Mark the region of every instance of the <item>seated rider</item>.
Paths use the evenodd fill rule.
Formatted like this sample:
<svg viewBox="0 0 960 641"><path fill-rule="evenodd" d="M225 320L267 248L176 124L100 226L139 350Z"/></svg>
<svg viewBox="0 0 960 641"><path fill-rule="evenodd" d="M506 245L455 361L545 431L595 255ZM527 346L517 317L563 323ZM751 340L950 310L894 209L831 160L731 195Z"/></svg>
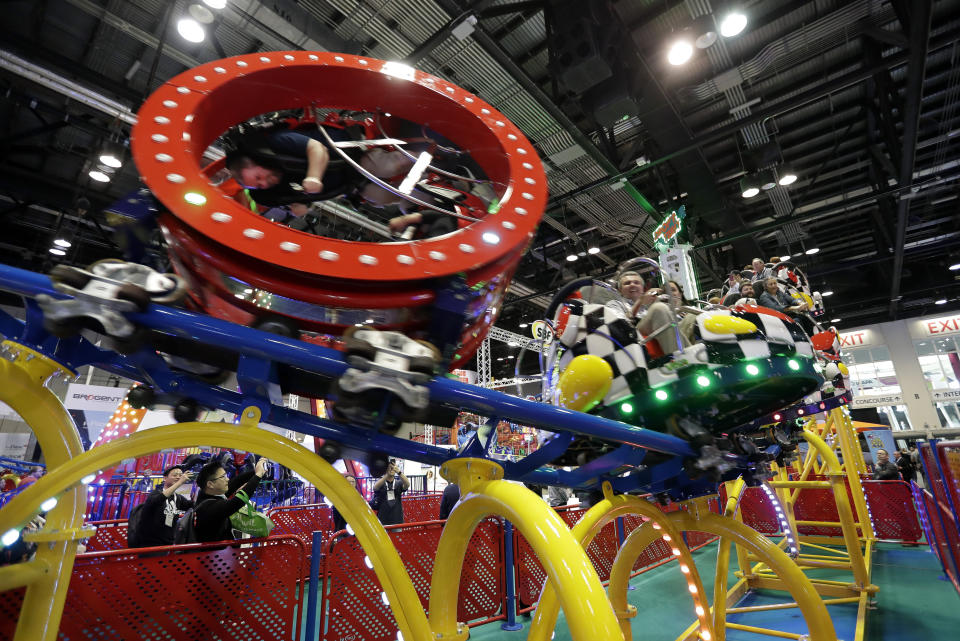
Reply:
<svg viewBox="0 0 960 641"><path fill-rule="evenodd" d="M400 231L411 224L434 224L439 219L446 223L442 231L431 230L431 236L456 229L456 220L436 212L406 214L405 210L411 203L367 180L327 145L323 132L335 143L363 140L363 128L359 126L340 126L328 123L304 123L292 129L283 122L267 128L246 130L241 133L235 150L227 154L225 167L256 204L271 207L287 206L294 216L299 217L307 213L309 203L354 193L365 202L381 209L390 217L391 231ZM386 181L407 175L413 161L398 151L375 147L364 151L362 147L345 147L345 154L373 175ZM415 195L423 201L432 198L418 190Z"/></svg>
<svg viewBox="0 0 960 641"><path fill-rule="evenodd" d="M690 345L687 341L673 325L677 322L676 316L667 304L657 301L658 290L645 291L643 278L636 271L628 271L620 274L618 281L618 290L622 297L610 301L605 305L627 320L637 320L637 330L646 337L651 337L664 356Z"/></svg>

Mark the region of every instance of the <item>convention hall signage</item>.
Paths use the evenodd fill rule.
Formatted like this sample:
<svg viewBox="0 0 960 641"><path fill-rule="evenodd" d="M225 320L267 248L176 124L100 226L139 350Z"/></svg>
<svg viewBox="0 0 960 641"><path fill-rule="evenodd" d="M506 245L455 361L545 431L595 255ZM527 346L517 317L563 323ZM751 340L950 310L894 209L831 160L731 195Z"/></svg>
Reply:
<svg viewBox="0 0 960 641"><path fill-rule="evenodd" d="M864 396L855 396L852 401L850 407L855 408L862 408L886 406L903 404L903 398L902 394L888 394L886 395Z"/></svg>
<svg viewBox="0 0 960 641"><path fill-rule="evenodd" d="M875 330L867 329L849 332L840 333L839 336L841 347L857 347L876 344Z"/></svg>
<svg viewBox="0 0 960 641"><path fill-rule="evenodd" d="M929 336L938 336L947 334L960 333L960 313L955 315L919 321L918 325L922 333Z"/></svg>
<svg viewBox="0 0 960 641"><path fill-rule="evenodd" d="M64 401L64 408L88 411L113 412L124 398L127 392L126 388L94 385L70 384Z"/></svg>
<svg viewBox="0 0 960 641"><path fill-rule="evenodd" d="M931 391L931 397L936 402L960 402L960 390L952 389L943 389L939 390L935 390Z"/></svg>

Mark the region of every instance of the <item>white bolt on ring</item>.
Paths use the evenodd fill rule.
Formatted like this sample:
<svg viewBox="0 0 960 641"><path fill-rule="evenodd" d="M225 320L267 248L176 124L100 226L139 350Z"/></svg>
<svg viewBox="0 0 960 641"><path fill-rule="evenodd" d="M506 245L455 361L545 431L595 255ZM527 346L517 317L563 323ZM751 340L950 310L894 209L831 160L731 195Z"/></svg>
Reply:
<svg viewBox="0 0 960 641"><path fill-rule="evenodd" d="M516 206L515 211L518 215L527 215L527 212L528 213L526 209L522 207L517 207Z"/></svg>
<svg viewBox="0 0 960 641"><path fill-rule="evenodd" d="M181 94L189 94L191 90L187 87L182 86L177 88L177 92Z"/></svg>
<svg viewBox="0 0 960 641"><path fill-rule="evenodd" d="M327 250L324 250L319 253L319 257L324 260L332 262L339 260L339 254L335 252Z"/></svg>
<svg viewBox="0 0 960 641"><path fill-rule="evenodd" d="M463 243L459 244L459 249L465 253L472 253L476 250L475 249L472 245L466 243Z"/></svg>
<svg viewBox="0 0 960 641"><path fill-rule="evenodd" d="M182 175L174 173L169 173L171 174L167 174L166 179L170 182L180 184L186 181L186 178Z"/></svg>
<svg viewBox="0 0 960 641"><path fill-rule="evenodd" d="M166 107L169 108L174 108L178 107L178 103L175 101L171 100L167 99L169 100L165 100L161 103Z"/></svg>
<svg viewBox="0 0 960 641"><path fill-rule="evenodd" d="M521 164L525 169L529 170L533 170L534 168L532 164L527 162L525 162Z"/></svg>
<svg viewBox="0 0 960 641"><path fill-rule="evenodd" d="M522 192L521 197L527 200L533 200L534 196L531 194L527 192Z"/></svg>
<svg viewBox="0 0 960 641"><path fill-rule="evenodd" d="M318 56L314 55L315 54L311 54L307 57L312 61L317 61L319 60Z"/></svg>
<svg viewBox="0 0 960 641"><path fill-rule="evenodd" d="M284 57L284 59L291 61L293 61L295 57L289 54L285 54Z"/></svg>
<svg viewBox="0 0 960 641"><path fill-rule="evenodd" d="M207 77L200 75L195 75L193 79L197 82L199 83L203 83L207 81Z"/></svg>
<svg viewBox="0 0 960 641"><path fill-rule="evenodd" d="M188 115L184 117L184 121L187 122L192 122L194 119L194 114L188 114Z"/></svg>
<svg viewBox="0 0 960 641"><path fill-rule="evenodd" d="M248 238L256 240L263 238L264 232L260 230L252 228L248 228L243 231L243 235Z"/></svg>
<svg viewBox="0 0 960 641"><path fill-rule="evenodd" d="M154 117L154 122L158 124L165 125L170 123L170 119L164 116L158 116Z"/></svg>
<svg viewBox="0 0 960 641"><path fill-rule="evenodd" d="M218 66L214 68L214 71L219 74L224 74L226 73L226 69L222 67Z"/></svg>
<svg viewBox="0 0 960 641"><path fill-rule="evenodd" d="M291 242L289 241L285 241L280 243L281 250L292 253L298 252L302 247L297 243Z"/></svg>
<svg viewBox="0 0 960 641"><path fill-rule="evenodd" d="M429 257L436 261L442 261L446 259L446 255L442 252L434 250L429 252Z"/></svg>
<svg viewBox="0 0 960 641"><path fill-rule="evenodd" d="M464 98L465 102L469 103L473 103L474 101L475 100L471 97L468 96Z"/></svg>
<svg viewBox="0 0 960 641"><path fill-rule="evenodd" d="M241 60L236 62L237 66L242 67L247 67L248 65L248 63L244 61Z"/></svg>
<svg viewBox="0 0 960 641"><path fill-rule="evenodd" d="M358 260L362 263L368 265L375 265L379 263L378 259L374 256L363 254L358 257Z"/></svg>
<svg viewBox="0 0 960 641"><path fill-rule="evenodd" d="M265 56L261 56L259 59L260 61L264 63L268 63L271 62L270 58Z"/></svg>
<svg viewBox="0 0 960 641"><path fill-rule="evenodd" d="M512 141L515 141L519 138L514 134L511 133L507 135L508 139Z"/></svg>
<svg viewBox="0 0 960 641"><path fill-rule="evenodd" d="M536 184L536 182L533 178L527 177L523 180L528 184L532 185Z"/></svg>
<svg viewBox="0 0 960 641"><path fill-rule="evenodd" d="M517 152L522 155L526 155L528 153L526 149L522 148L517 148Z"/></svg>
<svg viewBox="0 0 960 641"><path fill-rule="evenodd" d="M485 115L488 115L492 112L490 110L486 108L482 108L481 111L481 113Z"/></svg>
<svg viewBox="0 0 960 641"><path fill-rule="evenodd" d="M159 153L155 155L155 160L160 161L158 162L168 163L173 161L173 157L171 155L164 153Z"/></svg>
<svg viewBox="0 0 960 641"><path fill-rule="evenodd" d="M228 223L232 221L232 216L226 213L222 212L214 212L211 216L212 220L219 223Z"/></svg>
<svg viewBox="0 0 960 641"><path fill-rule="evenodd" d="M154 134L151 136L151 140L158 143L165 143L169 140L167 136L160 134Z"/></svg>
<svg viewBox="0 0 960 641"><path fill-rule="evenodd" d="M358 61L360 65L364 65L365 66L369 64L367 60L363 59L359 59L359 61Z"/></svg>
<svg viewBox="0 0 960 641"><path fill-rule="evenodd" d="M415 259L408 255L401 254L396 257L397 262L406 265L410 265L414 263Z"/></svg>
<svg viewBox="0 0 960 641"><path fill-rule="evenodd" d="M500 127L505 127L505 123L502 121L498 120L495 124Z"/></svg>
<svg viewBox="0 0 960 641"><path fill-rule="evenodd" d="M516 226L513 222L509 221L504 221L503 220L502 225L505 229L512 230L516 228Z"/></svg>
<svg viewBox="0 0 960 641"><path fill-rule="evenodd" d="M345 59L341 56L335 56L335 61L339 62L343 62L344 60Z"/></svg>

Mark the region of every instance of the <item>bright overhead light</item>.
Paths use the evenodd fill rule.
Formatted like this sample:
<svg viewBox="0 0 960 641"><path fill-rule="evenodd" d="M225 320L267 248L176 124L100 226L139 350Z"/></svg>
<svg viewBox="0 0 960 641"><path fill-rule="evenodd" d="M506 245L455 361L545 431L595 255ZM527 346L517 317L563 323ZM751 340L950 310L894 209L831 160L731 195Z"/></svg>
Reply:
<svg viewBox="0 0 960 641"><path fill-rule="evenodd" d="M99 161L108 167L115 169L121 167L122 161L114 154L110 152L106 152L99 156Z"/></svg>
<svg viewBox="0 0 960 641"><path fill-rule="evenodd" d="M819 248L815 247L813 248L807 249L804 253L807 255L813 255L819 252L820 250Z"/></svg>
<svg viewBox="0 0 960 641"><path fill-rule="evenodd" d="M831 319L830 323L838 323L842 321L842 319L840 318L834 318L836 319Z"/></svg>
<svg viewBox="0 0 960 641"><path fill-rule="evenodd" d="M751 198L759 194L760 190L756 187L752 186L742 191L742 198Z"/></svg>
<svg viewBox="0 0 960 641"><path fill-rule="evenodd" d="M578 256L574 253L570 253L572 254L567 255L566 260L569 262L573 262L578 260Z"/></svg>
<svg viewBox="0 0 960 641"><path fill-rule="evenodd" d="M791 257L791 255L787 254L779 257L780 261L783 262L784 262L790 259Z"/></svg>
<svg viewBox="0 0 960 641"><path fill-rule="evenodd" d="M942 305L947 303L947 299L943 298L935 301L935 304L938 305Z"/></svg>
<svg viewBox="0 0 960 641"><path fill-rule="evenodd" d="M736 36L744 30L747 24L747 19L746 15L737 11L732 11L723 17L720 23L720 33L723 37L728 38Z"/></svg>
<svg viewBox="0 0 960 641"><path fill-rule="evenodd" d="M519 328L523 329L528 327L529 325L529 324L525 322L519 324Z"/></svg>
<svg viewBox="0 0 960 641"><path fill-rule="evenodd" d="M177 31L183 38L189 42L196 43L202 42L205 38L205 31L199 22L191 18L181 18L177 24Z"/></svg>
<svg viewBox="0 0 960 641"><path fill-rule="evenodd" d="M66 253L64 250L59 248L54 247L47 250L52 254L60 256L64 256Z"/></svg>
<svg viewBox="0 0 960 641"><path fill-rule="evenodd" d="M751 198L759 194L759 188L755 177L749 174L742 177L739 182L741 193L743 198Z"/></svg>
<svg viewBox="0 0 960 641"><path fill-rule="evenodd" d="M94 180L100 182L109 182L110 178L107 174L101 171L97 170L91 170L88 175Z"/></svg>
<svg viewBox="0 0 960 641"><path fill-rule="evenodd" d="M948 267L949 270L954 271L960 270L960 263L956 263L951 265Z"/></svg>
<svg viewBox="0 0 960 641"><path fill-rule="evenodd" d="M778 183L782 186L787 186L796 182L797 176L791 172L788 172L780 176Z"/></svg>
<svg viewBox="0 0 960 641"><path fill-rule="evenodd" d="M63 248L67 248L71 247L72 243L71 242L61 238L57 238L52 242L56 245Z"/></svg>
<svg viewBox="0 0 960 641"><path fill-rule="evenodd" d="M833 295L834 292L832 290L828 290L821 293L821 297L825 297Z"/></svg>
<svg viewBox="0 0 960 641"><path fill-rule="evenodd" d="M672 65L678 66L684 64L692 57L694 50L693 45L686 40L676 40L671 46L668 53L668 62Z"/></svg>
<svg viewBox="0 0 960 641"><path fill-rule="evenodd" d="M587 253L591 255L594 255L600 253L600 248L595 246L592 246L588 248Z"/></svg>
<svg viewBox="0 0 960 641"><path fill-rule="evenodd" d="M214 9L224 9L227 3L227 0L203 0L203 3L210 7Z"/></svg>

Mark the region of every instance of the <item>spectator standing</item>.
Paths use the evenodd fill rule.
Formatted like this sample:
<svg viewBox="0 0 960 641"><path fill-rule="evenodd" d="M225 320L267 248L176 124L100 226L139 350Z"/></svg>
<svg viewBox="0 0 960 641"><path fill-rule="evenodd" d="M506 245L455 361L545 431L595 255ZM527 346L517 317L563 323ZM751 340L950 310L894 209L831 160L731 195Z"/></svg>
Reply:
<svg viewBox="0 0 960 641"><path fill-rule="evenodd" d="M903 480L908 482L915 481L916 474L916 470L908 453L898 450L895 452L896 464L903 479Z"/></svg>
<svg viewBox="0 0 960 641"><path fill-rule="evenodd" d="M559 486L549 486L547 494L547 503L552 507L556 507L563 506L567 504L570 496L567 489Z"/></svg>
<svg viewBox="0 0 960 641"><path fill-rule="evenodd" d="M377 480L373 487L374 496L373 505L379 520L383 525L402 524L404 519L401 499L402 495L409 487L410 483L397 464L395 459L392 459L384 476Z"/></svg>
<svg viewBox="0 0 960 641"><path fill-rule="evenodd" d="M451 512L460 499L460 489L458 485L454 483L449 483L444 489L442 496L438 519L443 520L448 518Z"/></svg>
<svg viewBox="0 0 960 641"><path fill-rule="evenodd" d="M884 449L878 449L876 455L877 460L874 467L873 480L900 480L900 475L898 467L890 461L888 452Z"/></svg>
<svg viewBox="0 0 960 641"><path fill-rule="evenodd" d="M262 457L256 464L252 475L247 473L239 475L230 481L225 470L218 461L209 462L201 469L197 482L200 491L197 497L195 510L196 520L195 534L198 542L210 542L234 539L229 517L238 511L247 503L235 495L240 488L251 498L260 482L268 470L268 460Z"/></svg>
<svg viewBox="0 0 960 641"><path fill-rule="evenodd" d="M148 547L172 545L174 541L174 530L177 522L184 512L194 506L193 502L176 491L194 477L193 473L184 471L181 466L175 465L165 469L161 487L150 492L143 505L139 521L137 547Z"/></svg>
<svg viewBox="0 0 960 641"><path fill-rule="evenodd" d="M346 521L337 509L336 506L332 506L332 516L334 524L334 532L346 529ZM354 489L357 489L357 485L356 478L349 474L344 476Z"/></svg>

